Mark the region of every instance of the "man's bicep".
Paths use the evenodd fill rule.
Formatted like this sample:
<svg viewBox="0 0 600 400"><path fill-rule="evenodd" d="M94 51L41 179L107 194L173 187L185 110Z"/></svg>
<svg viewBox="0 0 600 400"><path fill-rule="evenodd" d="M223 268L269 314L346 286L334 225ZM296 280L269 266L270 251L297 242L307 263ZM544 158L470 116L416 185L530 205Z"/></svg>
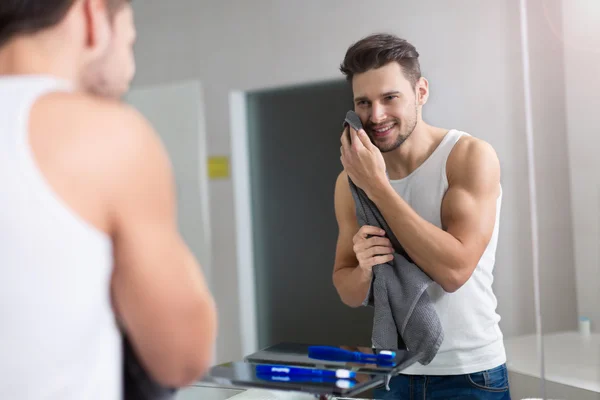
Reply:
<svg viewBox="0 0 600 400"><path fill-rule="evenodd" d="M119 290L125 282L132 293L126 295L117 290L117 301L127 302L128 310L121 310L125 319L146 314L141 308L146 306L145 302L128 302L134 292L147 301L147 292L155 290L157 298L164 292L164 288L153 288L166 277L173 265L182 264L180 259L185 252L185 247L178 234L176 222L176 201L174 191L174 178L167 154L156 134L144 120L135 118L131 123L131 130L124 139L124 147L132 149L120 155L127 160L116 160L122 164L119 176L115 176L115 188L112 206L113 237L115 262L115 281Z"/></svg>
<svg viewBox="0 0 600 400"><path fill-rule="evenodd" d="M496 220L497 202L500 191L500 167L494 151L487 144L479 144L466 150L460 163L454 167L452 178L449 182L449 187L442 204L442 223L444 229L462 243L468 251L472 262L478 261L490 241Z"/></svg>
<svg viewBox="0 0 600 400"><path fill-rule="evenodd" d="M159 224L171 230L176 229L176 206L174 178L172 169L168 155L156 132L139 116L132 121L130 134L126 135L123 145L125 149L121 155L122 160L117 160L122 166L114 171L120 175L114 177L116 181L113 205L114 222L117 229L130 229L132 223L140 223Z"/></svg>
<svg viewBox="0 0 600 400"><path fill-rule="evenodd" d="M115 265L112 282L113 301L120 321L143 361L155 378L170 385L186 384L203 372L209 364L216 330L216 316L214 304L199 265L177 230L174 178L167 154L155 133L141 118L123 140L124 154L120 153L114 158L121 166L119 176L115 176L115 194L113 198L113 236Z"/></svg>
<svg viewBox="0 0 600 400"><path fill-rule="evenodd" d="M163 317L192 299L205 284L196 261L178 232L174 176L167 152L154 130L141 116L134 112L126 122L130 128L124 135L122 142L123 151L115 156L115 162L120 164L119 175L114 177L115 181L112 207L113 235L115 266L113 281L113 293L122 321L134 328L142 326L153 318Z"/></svg>
<svg viewBox="0 0 600 400"><path fill-rule="evenodd" d="M466 246L472 246L479 242L478 247L485 247L491 236L494 227L496 206L496 199L489 195L482 195L478 196L467 190L462 188L455 187L448 189L444 200L443 213L443 226L445 230Z"/></svg>

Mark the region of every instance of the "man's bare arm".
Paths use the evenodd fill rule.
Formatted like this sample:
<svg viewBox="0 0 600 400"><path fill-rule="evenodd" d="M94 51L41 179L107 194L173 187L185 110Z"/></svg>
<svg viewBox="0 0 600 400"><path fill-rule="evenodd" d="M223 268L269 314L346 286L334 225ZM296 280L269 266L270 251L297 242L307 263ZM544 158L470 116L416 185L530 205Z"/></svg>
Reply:
<svg viewBox="0 0 600 400"><path fill-rule="evenodd" d="M111 234L114 242L116 266L112 284L114 302L121 323L143 363L154 378L165 385L179 387L191 383L202 376L210 365L216 334L216 314L214 302L198 264L177 231L175 191L170 163L163 147L153 130L140 115L130 109L115 111L121 127L121 142L113 157L116 165L109 169L115 173L110 205Z"/></svg>
<svg viewBox="0 0 600 400"><path fill-rule="evenodd" d="M418 265L447 292L455 292L469 279L482 255L492 235L496 214L496 203L500 188L500 168L498 159L492 147L480 140L473 138L464 138L456 146L447 162L449 188L443 200L441 211L443 230L420 217L393 189L390 185L383 185L369 195L380 210L396 236L414 262Z"/></svg>
<svg viewBox="0 0 600 400"><path fill-rule="evenodd" d="M382 236L386 233L378 228L366 226L359 229L355 211L355 206L350 190L347 174L343 171L336 180L335 195L335 211L339 229L333 275L333 282L340 297L345 304L352 307L357 307L361 306L367 295L371 283L373 266L390 260L392 251L390 241ZM367 240L367 235L373 235L377 236Z"/></svg>

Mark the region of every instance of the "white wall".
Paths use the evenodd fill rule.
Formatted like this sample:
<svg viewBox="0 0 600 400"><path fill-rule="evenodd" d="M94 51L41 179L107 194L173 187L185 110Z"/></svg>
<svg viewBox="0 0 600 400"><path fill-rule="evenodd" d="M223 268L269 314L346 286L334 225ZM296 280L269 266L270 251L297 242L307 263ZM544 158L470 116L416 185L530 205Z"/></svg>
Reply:
<svg viewBox="0 0 600 400"><path fill-rule="evenodd" d="M161 0L134 1L139 34L136 50L139 67L136 85L199 77L205 89L206 114L209 154L230 154L229 92L340 78L338 67L348 46L363 36L378 31L389 31L405 37L416 45L420 53L424 73L430 81L432 94L424 116L432 123L465 130L492 143L500 156L503 172L504 199L495 284L504 331L507 336L534 332L533 293L524 124L518 5L515 0L497 1L465 0L446 1L432 0L413 1L381 0L374 2L354 0L214 0L210 1L184 0L165 2ZM239 325L235 247L233 187L231 181L215 181L210 184L213 255L213 286L220 314L219 361L241 358L240 336L243 332ZM541 235L543 269L549 273L545 283L563 297L548 320L553 328L562 329L576 309L575 301L569 209L554 208L551 196L540 202L540 218L547 233ZM551 166L555 158L566 162L565 139L562 116L547 112L536 117L542 120L544 129L536 135L551 135L555 140L537 140L544 147L539 156L538 170ZM550 188L556 188L568 198L568 172L554 165L551 181L542 182L542 193L547 194ZM542 86L533 99L538 102L547 98ZM533 63L534 73L545 65ZM561 249L556 240L565 244Z"/></svg>
<svg viewBox="0 0 600 400"><path fill-rule="evenodd" d="M540 254L540 284L542 304L543 329L545 333L576 328L577 318L576 287L575 283L573 237L571 218L571 191L568 167L569 163L567 134L564 71L564 54L560 39L562 35L562 0L527 0L530 43L531 77L532 105L538 199Z"/></svg>
<svg viewBox="0 0 600 400"><path fill-rule="evenodd" d="M600 293L598 289L600 284L600 158L598 154L600 146L600 3L596 0L563 0L563 14L566 88L567 122L569 145L573 227L574 233L578 308L579 314L591 317L594 331L600 332Z"/></svg>

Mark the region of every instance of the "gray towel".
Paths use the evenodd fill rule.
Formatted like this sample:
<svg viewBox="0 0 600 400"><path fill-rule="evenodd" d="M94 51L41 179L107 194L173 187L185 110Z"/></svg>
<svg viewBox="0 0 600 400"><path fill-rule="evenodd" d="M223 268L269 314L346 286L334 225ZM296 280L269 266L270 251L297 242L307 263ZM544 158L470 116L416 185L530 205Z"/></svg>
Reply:
<svg viewBox="0 0 600 400"><path fill-rule="evenodd" d="M374 305L374 317L372 335L372 346L379 349L408 349L406 357L401 363L405 368L416 362L426 365L433 360L443 340L443 330L439 318L426 290L433 281L418 266L414 264L399 242L375 205L363 190L359 188L348 178L352 195L355 201L357 218L359 226L368 225L382 228L395 249L394 260L388 263L374 266L372 284L363 305Z"/></svg>
<svg viewBox="0 0 600 400"><path fill-rule="evenodd" d="M174 400L178 391L176 388L168 388L162 386L152 378L142 365L128 337L123 334L124 366L123 370L124 378L124 400Z"/></svg>

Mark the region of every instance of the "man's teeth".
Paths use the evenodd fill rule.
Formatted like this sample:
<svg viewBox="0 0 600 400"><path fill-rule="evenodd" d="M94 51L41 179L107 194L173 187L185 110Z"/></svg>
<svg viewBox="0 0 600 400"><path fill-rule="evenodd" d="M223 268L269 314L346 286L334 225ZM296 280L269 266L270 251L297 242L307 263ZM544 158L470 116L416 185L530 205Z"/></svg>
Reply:
<svg viewBox="0 0 600 400"><path fill-rule="evenodd" d="M375 132L382 133L387 131L393 127L393 125L388 125L390 126L382 127L384 128L374 129Z"/></svg>

